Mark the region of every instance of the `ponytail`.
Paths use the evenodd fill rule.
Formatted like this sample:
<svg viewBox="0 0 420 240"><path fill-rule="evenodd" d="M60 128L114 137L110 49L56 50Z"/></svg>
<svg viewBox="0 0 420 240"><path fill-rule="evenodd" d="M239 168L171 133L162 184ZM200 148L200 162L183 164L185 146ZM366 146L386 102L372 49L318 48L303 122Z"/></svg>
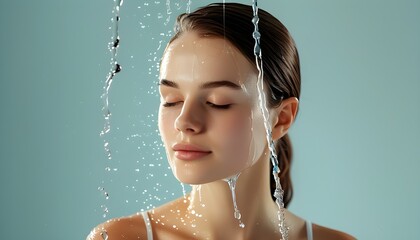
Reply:
<svg viewBox="0 0 420 240"><path fill-rule="evenodd" d="M281 138L277 141L276 146L277 157L279 162L280 171L279 175L281 186L284 191L283 200L286 209L292 198L293 194L293 188L290 174L290 170L292 159L292 147L290 139L287 133ZM276 185L273 177L271 177L270 180L271 192L273 196L276 187ZM272 170L272 164L270 168Z"/></svg>

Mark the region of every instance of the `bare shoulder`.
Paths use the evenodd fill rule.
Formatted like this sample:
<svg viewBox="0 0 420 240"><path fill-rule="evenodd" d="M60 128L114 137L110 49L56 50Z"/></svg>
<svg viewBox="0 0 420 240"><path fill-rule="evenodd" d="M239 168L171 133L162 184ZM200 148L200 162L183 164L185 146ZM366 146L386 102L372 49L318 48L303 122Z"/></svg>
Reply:
<svg viewBox="0 0 420 240"><path fill-rule="evenodd" d="M107 235L109 239L147 239L147 232L144 219L140 213L138 213L130 216L112 219L100 224L94 228L92 230L88 236L87 236L86 240L105 240Z"/></svg>
<svg viewBox="0 0 420 240"><path fill-rule="evenodd" d="M336 230L322 226L315 224L313 224L313 235L315 240L325 240L329 239L342 240L355 240L356 238L346 233Z"/></svg>

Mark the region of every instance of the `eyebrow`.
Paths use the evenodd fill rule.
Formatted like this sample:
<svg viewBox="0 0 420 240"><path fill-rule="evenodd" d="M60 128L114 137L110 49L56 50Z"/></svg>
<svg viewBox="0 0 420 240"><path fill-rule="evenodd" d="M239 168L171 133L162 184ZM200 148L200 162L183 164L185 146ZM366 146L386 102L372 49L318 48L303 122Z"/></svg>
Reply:
<svg viewBox="0 0 420 240"><path fill-rule="evenodd" d="M226 87L236 90L238 90L242 88L238 85L230 81L226 80L219 80L221 81L217 81L207 82L200 85L200 88L205 89L222 87ZM176 83L172 81L165 79L161 79L159 83L159 85L161 85L174 88L179 88L179 85Z"/></svg>

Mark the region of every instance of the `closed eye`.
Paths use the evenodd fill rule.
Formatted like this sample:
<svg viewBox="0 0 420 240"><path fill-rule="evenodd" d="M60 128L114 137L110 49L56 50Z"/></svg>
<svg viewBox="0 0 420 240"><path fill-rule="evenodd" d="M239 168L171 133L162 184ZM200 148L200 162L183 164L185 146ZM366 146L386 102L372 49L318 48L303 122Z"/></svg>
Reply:
<svg viewBox="0 0 420 240"><path fill-rule="evenodd" d="M218 105L210 102L206 102L207 105L213 108L218 109L228 109L230 108L232 104ZM177 102L166 102L161 105L164 107L173 107L183 102L181 101Z"/></svg>
<svg viewBox="0 0 420 240"><path fill-rule="evenodd" d="M164 107L171 107L175 106L180 103L182 102L166 102L161 105Z"/></svg>
<svg viewBox="0 0 420 240"><path fill-rule="evenodd" d="M213 108L220 109L228 109L230 108L232 104L219 105L209 102L207 102L205 103Z"/></svg>

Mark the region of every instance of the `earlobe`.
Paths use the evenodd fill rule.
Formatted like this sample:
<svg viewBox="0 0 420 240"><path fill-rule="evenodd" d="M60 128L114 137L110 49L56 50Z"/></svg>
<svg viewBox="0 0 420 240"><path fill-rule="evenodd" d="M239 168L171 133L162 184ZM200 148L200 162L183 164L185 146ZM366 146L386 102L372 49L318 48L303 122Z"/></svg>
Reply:
<svg viewBox="0 0 420 240"><path fill-rule="evenodd" d="M292 125L295 119L298 110L299 100L295 97L291 97L282 101L281 105L277 107L272 109L273 118L272 123L272 137L274 141L279 139L284 136Z"/></svg>

